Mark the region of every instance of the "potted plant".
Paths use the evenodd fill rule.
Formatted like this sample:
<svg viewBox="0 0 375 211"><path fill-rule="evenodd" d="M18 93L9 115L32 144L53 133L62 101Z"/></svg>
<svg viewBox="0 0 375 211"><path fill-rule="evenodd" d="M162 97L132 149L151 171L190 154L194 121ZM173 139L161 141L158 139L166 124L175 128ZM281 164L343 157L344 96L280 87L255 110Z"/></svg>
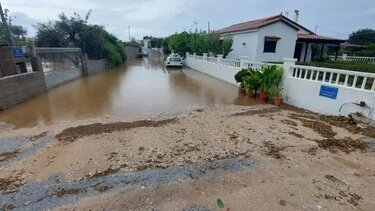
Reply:
<svg viewBox="0 0 375 211"><path fill-rule="evenodd" d="M244 77L244 87L248 96L251 97L255 97L260 86L260 84L261 72L254 70L250 70L249 72L250 74Z"/></svg>
<svg viewBox="0 0 375 211"><path fill-rule="evenodd" d="M262 75L260 80L261 92L259 93L259 97L261 101L266 101L268 97L268 93L272 87L274 84L277 90L279 87L279 83L281 82L283 74L283 69L282 67L278 67L275 65L271 66L269 65L266 65L262 66Z"/></svg>
<svg viewBox="0 0 375 211"><path fill-rule="evenodd" d="M243 69L241 70L237 73L236 74L234 77L236 82L239 83L240 83L239 93L242 94L246 94L246 91L244 85L244 77L248 75L249 75L249 69Z"/></svg>
<svg viewBox="0 0 375 211"><path fill-rule="evenodd" d="M268 97L268 93L271 87L272 83L272 68L265 65L263 66L262 67L262 73L260 77L260 88L259 99L262 101L266 101Z"/></svg>
<svg viewBox="0 0 375 211"><path fill-rule="evenodd" d="M282 93L282 89L280 88L275 88L271 90L270 93L273 98L273 101L274 105L279 106L281 106L283 104Z"/></svg>
<svg viewBox="0 0 375 211"><path fill-rule="evenodd" d="M279 85L282 79L283 75L283 67L272 66L271 69L272 69L271 73L271 77L272 83L277 87L275 88L279 88Z"/></svg>

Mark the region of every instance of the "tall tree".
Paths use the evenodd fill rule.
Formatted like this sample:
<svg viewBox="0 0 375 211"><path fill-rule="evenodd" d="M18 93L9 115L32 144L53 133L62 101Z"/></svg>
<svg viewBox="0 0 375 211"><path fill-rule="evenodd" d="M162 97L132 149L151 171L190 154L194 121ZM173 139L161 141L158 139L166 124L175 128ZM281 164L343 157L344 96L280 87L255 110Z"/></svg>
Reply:
<svg viewBox="0 0 375 211"><path fill-rule="evenodd" d="M365 28L367 29L361 29L354 32L349 36L349 42L355 44L364 45L375 44L375 30L373 29Z"/></svg>
<svg viewBox="0 0 375 211"><path fill-rule="evenodd" d="M0 44L9 44L10 41L7 38L7 29L8 31L7 27L9 28L11 38L14 43L14 45L19 46L26 44L26 40L27 30L22 26L13 24L13 19L16 18L9 15L9 11L8 9L4 9L4 20L8 26L3 25L5 24L0 24Z"/></svg>
<svg viewBox="0 0 375 211"><path fill-rule="evenodd" d="M38 24L37 28L36 45L42 47L78 47L82 49L82 52L87 54L90 59L97 59L106 58L109 63L116 65L123 63L126 59L126 56L123 50L122 43L117 38L106 31L103 26L89 24L88 20L92 11L90 11L83 17L75 13L70 18L63 13L59 16L57 20L44 23Z"/></svg>
<svg viewBox="0 0 375 211"><path fill-rule="evenodd" d="M193 52L199 55L210 52L216 54L223 54L225 57L231 50L233 40L229 37L222 38L220 34L212 33L207 34L203 33L198 34L196 33L191 33L183 32L181 33L177 33L167 38L169 48L178 54L183 55L187 52Z"/></svg>

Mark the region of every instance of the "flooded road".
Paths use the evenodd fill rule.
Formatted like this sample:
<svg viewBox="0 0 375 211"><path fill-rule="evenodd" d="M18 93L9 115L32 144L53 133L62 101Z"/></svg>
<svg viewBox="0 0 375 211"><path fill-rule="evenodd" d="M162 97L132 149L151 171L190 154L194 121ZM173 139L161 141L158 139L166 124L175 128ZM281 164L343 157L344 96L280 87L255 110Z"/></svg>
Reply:
<svg viewBox="0 0 375 211"><path fill-rule="evenodd" d="M232 104L243 105L256 104L256 102L247 98L238 98L238 88L188 68L180 69L165 69L163 65L163 56L154 52L150 57L130 62L126 65L94 76L81 78L50 90L26 102L4 111L0 112L0 121L13 124L17 127L31 127L39 125L49 125L59 121L85 119L99 117L117 117L124 118L139 117L145 115L166 112L177 112L189 109L193 107L201 107L219 104Z"/></svg>

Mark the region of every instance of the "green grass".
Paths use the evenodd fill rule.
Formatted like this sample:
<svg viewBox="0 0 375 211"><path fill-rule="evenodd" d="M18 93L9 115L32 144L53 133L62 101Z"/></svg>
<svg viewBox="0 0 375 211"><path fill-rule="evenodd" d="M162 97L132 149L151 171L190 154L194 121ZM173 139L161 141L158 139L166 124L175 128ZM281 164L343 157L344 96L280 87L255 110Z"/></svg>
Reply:
<svg viewBox="0 0 375 211"><path fill-rule="evenodd" d="M308 62L310 63L304 62L298 62L299 66L300 65L312 66L329 68L338 69L349 70L353 71L364 72L375 73L375 64L372 64L364 62L341 61L340 61L326 61L322 62Z"/></svg>

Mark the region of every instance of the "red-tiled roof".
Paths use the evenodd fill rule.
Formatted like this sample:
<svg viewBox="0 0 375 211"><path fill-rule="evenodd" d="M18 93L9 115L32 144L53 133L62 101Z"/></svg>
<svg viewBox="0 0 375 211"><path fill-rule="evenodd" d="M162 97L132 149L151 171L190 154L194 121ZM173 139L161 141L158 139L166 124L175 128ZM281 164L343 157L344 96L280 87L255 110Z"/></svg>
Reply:
<svg viewBox="0 0 375 211"><path fill-rule="evenodd" d="M299 30L297 35L298 39L303 40L327 41L340 42L344 42L344 40L329 37L321 36L320 36L316 34L304 27L286 17L281 14L269 17L255 20L236 24L233 25L222 29L217 32L222 33L227 33L244 31L256 29L275 23L281 21L298 30ZM271 34L269 37L273 37Z"/></svg>
<svg viewBox="0 0 375 211"><path fill-rule="evenodd" d="M273 16L261 19L259 19L251 21L235 24L231 26L224 28L218 31L221 33L237 32L240 31L256 29L273 23L277 22L282 20L283 16L281 14L279 15Z"/></svg>
<svg viewBox="0 0 375 211"><path fill-rule="evenodd" d="M314 33L298 32L297 37L298 39L305 40L319 40L324 41L324 40L344 42L344 40L323 36L318 35Z"/></svg>

